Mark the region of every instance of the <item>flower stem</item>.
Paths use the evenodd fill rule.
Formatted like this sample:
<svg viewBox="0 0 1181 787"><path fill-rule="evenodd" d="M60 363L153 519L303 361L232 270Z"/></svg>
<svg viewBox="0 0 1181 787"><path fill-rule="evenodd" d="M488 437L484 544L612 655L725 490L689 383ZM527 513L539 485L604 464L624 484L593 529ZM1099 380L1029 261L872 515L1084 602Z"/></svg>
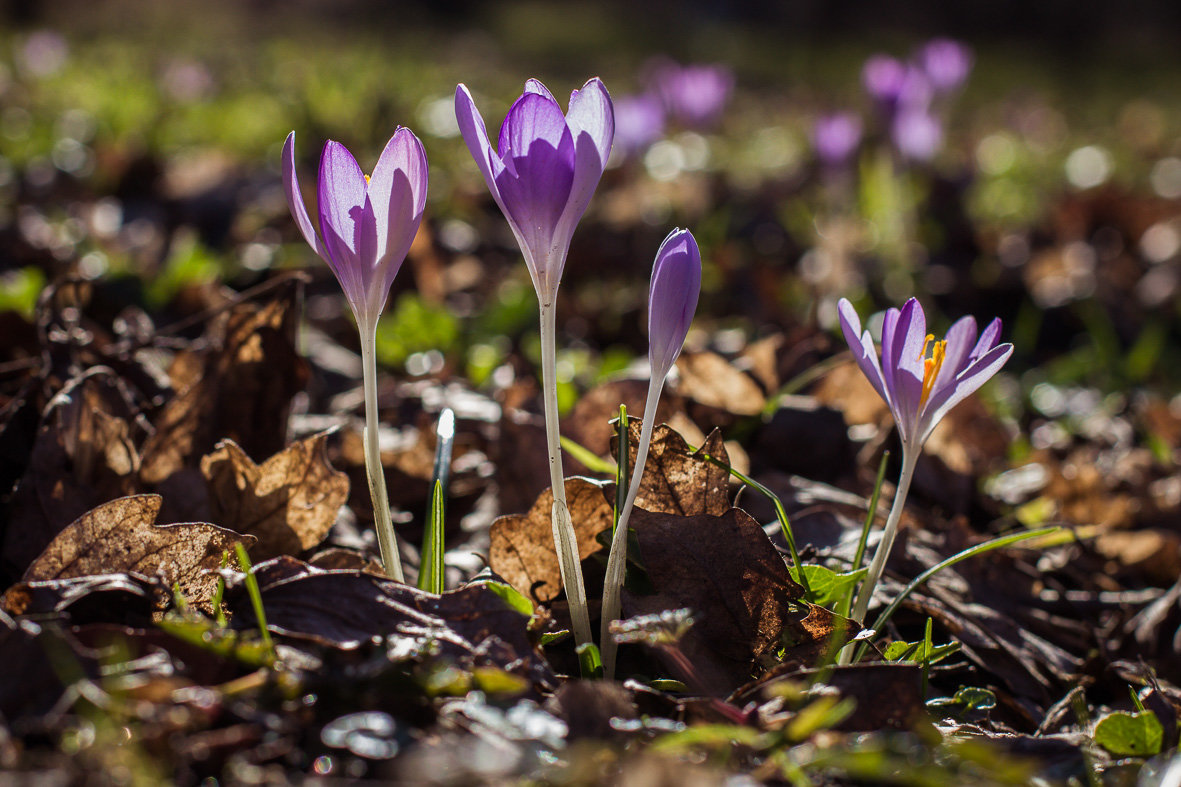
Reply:
<svg viewBox="0 0 1181 787"><path fill-rule="evenodd" d="M614 531L606 570L601 617L601 652L605 679L613 679L617 646L609 631L610 624L619 617L621 606L621 592L626 570L627 540L627 524L639 490L649 449L658 401L665 379L665 374L658 377L654 375L649 383L636 459L624 504Z"/></svg>
<svg viewBox="0 0 1181 787"><path fill-rule="evenodd" d="M558 415L556 369L556 329L554 303L544 303L539 298L542 366L542 385L551 486L554 500L551 512L552 529L562 580L567 596L576 642L580 644L593 642L576 535L567 507L561 454Z"/></svg>
<svg viewBox="0 0 1181 787"><path fill-rule="evenodd" d="M363 380L366 426L364 433L364 448L366 472L374 511L375 525L383 566L388 576L399 582L405 581L388 501L384 472L381 461L378 437L379 414L377 405L376 360L376 327L359 324L362 354Z"/></svg>
<svg viewBox="0 0 1181 787"><path fill-rule="evenodd" d="M903 445L903 465L899 481L885 527L857 599L852 615L853 619L859 622L863 622L876 585L880 579L894 542L920 450ZM839 663L844 664L850 663L853 648L847 645L841 654Z"/></svg>

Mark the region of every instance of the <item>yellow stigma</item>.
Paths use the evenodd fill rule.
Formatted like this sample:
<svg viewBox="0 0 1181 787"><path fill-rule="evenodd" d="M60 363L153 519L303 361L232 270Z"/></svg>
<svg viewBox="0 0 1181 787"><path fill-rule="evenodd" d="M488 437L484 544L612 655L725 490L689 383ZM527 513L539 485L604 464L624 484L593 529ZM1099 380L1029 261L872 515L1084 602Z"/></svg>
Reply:
<svg viewBox="0 0 1181 787"><path fill-rule="evenodd" d="M364 175L367 185L370 181L370 175L366 174Z"/></svg>
<svg viewBox="0 0 1181 787"><path fill-rule="evenodd" d="M924 360L924 373L919 406L925 405L933 387L945 358L946 340L934 342L931 358L924 358L928 345L934 340L934 335L928 335L925 340L924 345L919 357Z"/></svg>

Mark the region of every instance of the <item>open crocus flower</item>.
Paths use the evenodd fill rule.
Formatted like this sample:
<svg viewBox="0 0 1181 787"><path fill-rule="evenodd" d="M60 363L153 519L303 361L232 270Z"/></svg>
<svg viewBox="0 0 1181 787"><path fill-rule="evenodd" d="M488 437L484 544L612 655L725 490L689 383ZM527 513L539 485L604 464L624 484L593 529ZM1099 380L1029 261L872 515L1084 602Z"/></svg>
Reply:
<svg viewBox="0 0 1181 787"><path fill-rule="evenodd" d="M563 113L557 101L541 82L531 78L501 125L497 150L491 146L485 124L467 88L461 84L456 88L455 109L461 133L484 178L492 195L508 221L528 265L536 291L543 305L552 302L559 284L574 229L584 213L606 165L614 134L614 118L611 100L601 81L596 77L571 94L568 113Z"/></svg>
<svg viewBox="0 0 1181 787"><path fill-rule="evenodd" d="M862 332L860 319L848 299L839 301L839 318L844 336L861 370L892 411L902 444L902 468L891 509L853 610L854 619L864 621L873 592L881 576L893 544L917 461L925 442L943 415L993 377L1013 353L1012 344L997 344L1001 329L1000 319L994 319L978 337L975 320L969 316L954 323L944 339L936 341L927 332L925 315L917 300L912 298L900 309L888 309L883 325L880 359L869 331ZM840 663L848 663L853 649L847 647L841 652Z"/></svg>
<svg viewBox="0 0 1181 787"><path fill-rule="evenodd" d="M388 142L370 176L365 175L350 152L335 140L326 142L321 156L317 192L318 215L321 234L317 234L302 197L295 166L294 131L286 138L283 151L283 182L290 209L306 241L333 270L360 325L373 328L383 308L394 278L402 264L421 223L426 199L428 167L422 144L408 128L399 127Z"/></svg>
<svg viewBox="0 0 1181 787"><path fill-rule="evenodd" d="M978 389L1002 367L1013 351L1012 343L996 344L1002 327L999 318L993 320L978 337L974 317L963 317L952 326L943 340L934 341L934 336L927 334L925 314L919 302L912 298L900 309L892 308L887 311L883 325L880 361L869 331L862 332L859 317L847 298L839 301L839 317L844 336L864 374L890 407L904 445L920 449L938 422L950 409Z"/></svg>

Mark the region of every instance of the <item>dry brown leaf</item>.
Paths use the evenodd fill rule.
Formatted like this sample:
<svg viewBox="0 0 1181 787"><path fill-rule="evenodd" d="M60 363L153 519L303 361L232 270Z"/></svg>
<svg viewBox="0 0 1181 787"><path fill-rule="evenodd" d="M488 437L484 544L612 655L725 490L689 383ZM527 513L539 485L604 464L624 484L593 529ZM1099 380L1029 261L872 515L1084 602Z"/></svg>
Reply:
<svg viewBox="0 0 1181 787"><path fill-rule="evenodd" d="M711 352L684 353L676 363L680 376L679 393L701 404L737 415L758 415L766 404L766 398L756 382L721 356Z"/></svg>
<svg viewBox="0 0 1181 787"><path fill-rule="evenodd" d="M236 443L228 439L220 442L215 451L201 459L201 470L207 482L212 516L218 523L235 531L255 536L259 540L250 552L256 561L284 554L296 554L320 544L331 529L341 506L348 500L349 484L347 475L334 469L326 458L327 431L293 444L260 465L255 464Z"/></svg>
<svg viewBox="0 0 1181 787"><path fill-rule="evenodd" d="M635 505L651 512L686 515L706 514L721 515L730 508L728 492L729 471L706 460L700 455L706 453L728 465L728 456L720 431L715 429L695 453L680 435L664 423L654 429L648 456ZM641 423L638 418L629 422L629 446L630 466L634 466L640 437ZM613 444L612 455L618 452Z"/></svg>
<svg viewBox="0 0 1181 787"><path fill-rule="evenodd" d="M644 412L648 384L646 380L623 379L606 382L596 386L579 398L570 414L562 419L563 434L599 456L606 455L610 451L615 429L610 422L618 417L620 404L625 404L630 414L634 416ZM668 423L675 414L683 413L683 404L679 396L666 391L659 401L655 419L657 423Z"/></svg>
<svg viewBox="0 0 1181 787"><path fill-rule="evenodd" d="M137 495L116 499L91 510L63 529L26 571L21 581L26 582L135 571L150 576L161 573L169 584L176 583L190 603L203 607L212 598L217 582L216 570L221 562L222 554L239 542L249 547L256 539L206 523L154 525L162 500L159 495Z"/></svg>
<svg viewBox="0 0 1181 787"><path fill-rule="evenodd" d="M528 514L501 516L492 523L490 537L489 566L521 593L541 603L552 601L561 593L562 585L559 564L556 556L551 524L552 492L548 487L537 499ZM604 485L585 478L573 477L565 480L568 509L577 535L580 560L602 548L595 537L613 524L613 508L604 495Z"/></svg>

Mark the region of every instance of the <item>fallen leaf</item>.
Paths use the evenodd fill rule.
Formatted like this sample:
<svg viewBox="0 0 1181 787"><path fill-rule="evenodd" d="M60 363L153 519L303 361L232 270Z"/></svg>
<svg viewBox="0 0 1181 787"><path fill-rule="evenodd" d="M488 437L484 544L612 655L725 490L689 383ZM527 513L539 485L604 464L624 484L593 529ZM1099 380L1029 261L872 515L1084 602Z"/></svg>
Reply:
<svg viewBox="0 0 1181 787"><path fill-rule="evenodd" d="M215 591L222 554L239 542L249 547L255 540L253 536L243 535L206 523L154 525L162 500L158 495L137 495L113 500L88 512L60 532L24 573L23 583L122 572L135 572L149 576L162 574L169 586L176 582L189 603L200 606L207 605Z"/></svg>
<svg viewBox="0 0 1181 787"><path fill-rule="evenodd" d="M346 474L334 469L327 459L326 444L328 433L324 432L295 443L257 466L233 440L222 440L213 452L201 459L201 471L207 482L211 512L215 521L239 533L249 534L259 539L250 552L256 561L284 554L296 554L320 545L331 529L341 506L348 500L349 484Z"/></svg>
<svg viewBox="0 0 1181 787"><path fill-rule="evenodd" d="M630 415L635 416L644 412L648 384L646 380L623 379L606 382L596 386L580 397L569 415L562 419L563 434L598 456L606 455L611 452L616 429L611 422L618 417L620 404L625 404ZM657 407L655 423L668 423L675 413L683 413L683 405L678 395L666 393L662 395Z"/></svg>
<svg viewBox="0 0 1181 787"><path fill-rule="evenodd" d="M148 484L159 484L180 469L196 465L200 457L212 450L217 439L232 438L248 455L269 456L283 449L291 398L305 386L308 373L307 365L295 348L295 331L302 308L302 278L292 277L267 301L260 304L242 299L209 324L204 341L205 349L198 355L178 354L168 375L179 387L154 422L155 432L145 443L140 478Z"/></svg>
<svg viewBox="0 0 1181 787"><path fill-rule="evenodd" d="M4 567L16 578L65 526L100 502L131 493L140 458L131 435L133 408L121 383L110 369L98 366L71 380L46 408L26 471L13 494L2 552Z"/></svg>
<svg viewBox="0 0 1181 787"><path fill-rule="evenodd" d="M702 454L707 454L727 465L729 460L720 431L715 429L706 439L701 447L693 452L681 436L669 426L662 424L655 427L635 504L646 511L690 516L700 514L722 515L730 508L728 492L729 473L727 467L720 467L704 459ZM640 436L641 422L637 419L629 422L629 465L634 467ZM613 440L612 453L618 453Z"/></svg>
<svg viewBox="0 0 1181 787"><path fill-rule="evenodd" d="M766 404L766 396L753 379L737 369L723 357L711 352L683 353L676 364L680 377L677 392L700 404L736 415L758 415Z"/></svg>
<svg viewBox="0 0 1181 787"><path fill-rule="evenodd" d="M740 509L731 508L723 515L680 516L635 510L630 523L637 535L640 554L634 557L642 564L656 593L644 596L624 590L624 612L630 616L680 608L692 609L698 620L681 640L680 648L697 673L686 677L708 692L722 696L755 677L780 659L797 659L805 663L838 646L855 633L857 625L803 602L804 589L790 577L783 559L767 537L761 525Z"/></svg>
<svg viewBox="0 0 1181 787"><path fill-rule="evenodd" d="M503 516L493 521L490 533L489 566L524 596L541 603L547 603L558 597L562 588L560 570L555 551L551 519L553 497L551 489L545 489L527 514ZM565 479L568 509L577 534L579 557L584 560L602 547L596 539L597 534L612 527L614 509L604 494L605 484L579 477Z"/></svg>

